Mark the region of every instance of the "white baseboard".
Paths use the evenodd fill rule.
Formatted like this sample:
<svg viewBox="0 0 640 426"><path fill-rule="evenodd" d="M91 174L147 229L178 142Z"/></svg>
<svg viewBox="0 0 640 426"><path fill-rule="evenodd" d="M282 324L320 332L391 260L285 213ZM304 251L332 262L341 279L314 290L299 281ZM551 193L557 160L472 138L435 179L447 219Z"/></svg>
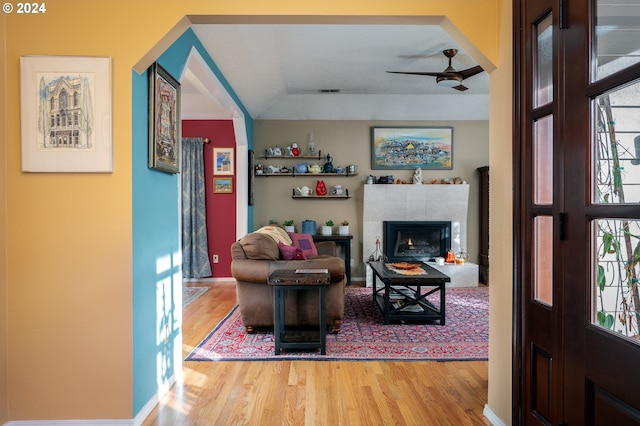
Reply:
<svg viewBox="0 0 640 426"><path fill-rule="evenodd" d="M489 421L493 426L506 426L506 425L491 409L488 405L489 404L485 404L483 412L483 414Z"/></svg>
<svg viewBox="0 0 640 426"><path fill-rule="evenodd" d="M134 419L104 419L82 420L23 420L6 422L3 426L140 426L159 402L166 394L175 383L175 376L171 376L169 379L148 402L147 402Z"/></svg>

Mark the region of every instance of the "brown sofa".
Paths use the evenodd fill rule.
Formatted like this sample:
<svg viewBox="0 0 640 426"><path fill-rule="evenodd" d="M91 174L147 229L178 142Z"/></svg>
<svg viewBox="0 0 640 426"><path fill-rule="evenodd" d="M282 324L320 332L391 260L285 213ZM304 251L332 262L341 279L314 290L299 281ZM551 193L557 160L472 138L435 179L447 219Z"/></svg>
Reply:
<svg viewBox="0 0 640 426"><path fill-rule="evenodd" d="M237 283L236 290L239 307L243 323L248 333L254 333L256 328L273 328L274 321L273 302L273 288L268 283L268 278L273 271L283 269L327 268L331 276L331 281L326 290L326 322L329 330L334 333L339 332L344 311L345 266L343 259L336 257L336 246L334 242L320 242L315 244L319 255L305 260L282 260L277 243L270 236L254 232L243 237L231 245L232 258L231 271ZM314 291L287 291L285 298L285 323L289 326L310 326L318 324L319 312L318 293Z"/></svg>

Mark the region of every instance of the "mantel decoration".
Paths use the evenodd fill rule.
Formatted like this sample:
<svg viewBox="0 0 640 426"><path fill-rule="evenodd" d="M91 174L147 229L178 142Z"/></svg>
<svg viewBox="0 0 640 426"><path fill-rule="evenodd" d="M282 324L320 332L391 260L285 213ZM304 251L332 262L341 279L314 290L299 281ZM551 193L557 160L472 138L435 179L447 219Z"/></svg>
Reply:
<svg viewBox="0 0 640 426"><path fill-rule="evenodd" d="M150 82L150 94L149 113L150 117L149 146L149 168L173 174L180 172L181 135L180 128L180 84L165 70L159 64L154 63L149 70Z"/></svg>
<svg viewBox="0 0 640 426"><path fill-rule="evenodd" d="M372 157L371 168L379 170L402 169L443 170L449 170L453 168L453 127L371 127L371 153Z"/></svg>
<svg viewBox="0 0 640 426"><path fill-rule="evenodd" d="M21 124L22 172L112 172L112 104L111 57L36 56L22 56L20 60L21 94Z"/></svg>

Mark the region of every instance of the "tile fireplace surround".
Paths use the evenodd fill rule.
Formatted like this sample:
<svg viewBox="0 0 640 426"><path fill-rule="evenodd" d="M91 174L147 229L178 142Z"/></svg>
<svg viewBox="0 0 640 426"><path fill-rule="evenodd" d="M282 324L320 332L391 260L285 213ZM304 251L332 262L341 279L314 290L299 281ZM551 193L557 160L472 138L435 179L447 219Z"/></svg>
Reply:
<svg viewBox="0 0 640 426"><path fill-rule="evenodd" d="M469 184L452 185L442 184L415 185L411 184L402 185L396 184L364 184L363 216L363 262L367 262L369 257L376 249L375 243L378 236L383 244L383 221L451 221L451 245L454 252L466 250L467 238L467 218L469 194ZM446 286L466 287L478 285L478 265L468 262L464 265L455 265L437 266L434 262L430 265L451 277L451 283ZM366 287L371 287L373 278L370 268L366 267Z"/></svg>

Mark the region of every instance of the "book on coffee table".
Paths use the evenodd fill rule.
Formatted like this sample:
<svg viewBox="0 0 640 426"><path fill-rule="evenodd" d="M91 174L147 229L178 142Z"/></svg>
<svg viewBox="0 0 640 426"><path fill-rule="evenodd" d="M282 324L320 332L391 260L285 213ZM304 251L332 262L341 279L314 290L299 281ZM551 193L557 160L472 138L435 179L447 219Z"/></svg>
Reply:
<svg viewBox="0 0 640 426"><path fill-rule="evenodd" d="M321 269L296 269L295 272L297 274L312 274L323 273L327 273L329 272L328 269L324 268L325 269L319 268Z"/></svg>

